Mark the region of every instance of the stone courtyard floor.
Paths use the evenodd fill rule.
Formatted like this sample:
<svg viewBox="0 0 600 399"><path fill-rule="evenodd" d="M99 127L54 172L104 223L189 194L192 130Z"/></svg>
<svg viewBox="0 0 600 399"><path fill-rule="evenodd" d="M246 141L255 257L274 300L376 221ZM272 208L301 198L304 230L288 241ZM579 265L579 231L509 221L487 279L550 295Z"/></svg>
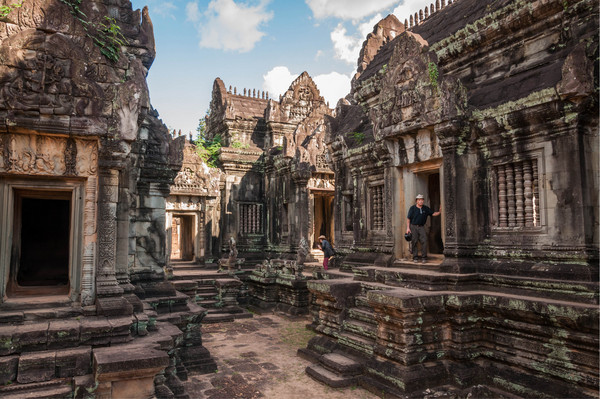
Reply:
<svg viewBox="0 0 600 399"><path fill-rule="evenodd" d="M292 318L275 314L266 314L247 319L240 319L233 322L203 325L203 345L208 349L218 365L218 371L212 374L190 374L188 379L184 384L190 397L196 399L268 398L314 399L318 398L345 399L369 399L378 397L358 387L339 389L330 388L310 378L303 370L311 363L296 355L297 349L303 347L314 334L304 327L310 322L309 316Z"/></svg>

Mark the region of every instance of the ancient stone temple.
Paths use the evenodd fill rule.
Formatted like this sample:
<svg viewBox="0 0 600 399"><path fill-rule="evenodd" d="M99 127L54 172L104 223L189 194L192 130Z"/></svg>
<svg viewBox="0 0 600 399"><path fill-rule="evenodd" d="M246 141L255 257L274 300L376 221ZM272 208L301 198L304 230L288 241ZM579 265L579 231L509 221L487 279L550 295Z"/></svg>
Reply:
<svg viewBox="0 0 600 399"><path fill-rule="evenodd" d="M183 138L173 141L150 103L145 78L155 56L153 29L147 11L132 11L130 2L24 1L20 7L11 6L8 15L0 20L0 307L0 397L62 397L87 393L101 397L149 397L156 393L165 396L182 395L180 378L185 378L187 369L210 368L212 361L201 345L199 322L204 312L165 280L166 252L165 199L182 162Z"/></svg>
<svg viewBox="0 0 600 399"><path fill-rule="evenodd" d="M170 195L167 199L166 206L167 246L170 250L170 259L203 263L206 258L218 257L220 250L216 245L220 232L220 201L222 172L216 168L209 168L198 155L194 144L186 140L182 166L170 189Z"/></svg>
<svg viewBox="0 0 600 399"><path fill-rule="evenodd" d="M221 79L215 79L209 115L207 119L207 137L220 136L223 144L219 156L224 182L221 194L221 232L219 241L224 253L231 236L236 240L241 257L249 261L261 261L266 251L276 258L285 254L292 258L302 237L308 240L311 246L315 246L316 237L323 234L333 237L333 171L329 168L326 158L327 150L324 142L325 126L324 117L332 113L310 76L305 72L292 82L287 92L277 101L262 93L258 95L255 90L237 94L237 89L227 91Z"/></svg>
<svg viewBox="0 0 600 399"><path fill-rule="evenodd" d="M311 282L313 329L320 333L301 353L316 362L306 372L332 386L357 384L386 397L425 397L430 387L474 397L598 397L598 172L598 2L593 0L567 1L488 1L460 0L452 2L438 1L405 22L403 29L389 17L376 27L364 45L378 48L374 57L361 57L350 95L337 108L326 135L335 174L334 214L336 246L349 252L341 267L354 277ZM407 213L417 194L425 195L425 203L442 215L428 220L430 256L426 263L414 263L405 238ZM360 55L373 53L366 47Z"/></svg>

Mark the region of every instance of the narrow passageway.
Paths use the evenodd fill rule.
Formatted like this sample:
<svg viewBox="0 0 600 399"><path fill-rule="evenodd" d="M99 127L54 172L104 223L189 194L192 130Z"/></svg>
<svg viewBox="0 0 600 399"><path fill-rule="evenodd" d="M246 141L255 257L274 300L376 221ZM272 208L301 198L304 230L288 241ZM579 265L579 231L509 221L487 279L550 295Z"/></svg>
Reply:
<svg viewBox="0 0 600 399"><path fill-rule="evenodd" d="M276 314L256 315L250 319L242 319L227 323L203 324L203 345L208 349L218 365L218 371L212 374L191 374L184 384L191 398L221 399L244 398L286 398L311 399L315 398L348 399L369 399L378 397L356 386L343 389L333 389L312 379L305 373L305 368L311 363L296 355L297 349L305 346L314 333L304 327L310 322L310 316L290 318Z"/></svg>

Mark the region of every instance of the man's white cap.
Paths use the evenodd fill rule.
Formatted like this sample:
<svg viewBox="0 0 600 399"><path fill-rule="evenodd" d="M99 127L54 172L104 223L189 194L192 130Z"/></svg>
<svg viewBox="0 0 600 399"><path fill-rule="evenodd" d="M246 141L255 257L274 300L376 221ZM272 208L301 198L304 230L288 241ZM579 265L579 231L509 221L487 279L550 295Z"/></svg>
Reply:
<svg viewBox="0 0 600 399"><path fill-rule="evenodd" d="M424 199L424 196L422 194L418 194L416 197L416 199Z"/></svg>

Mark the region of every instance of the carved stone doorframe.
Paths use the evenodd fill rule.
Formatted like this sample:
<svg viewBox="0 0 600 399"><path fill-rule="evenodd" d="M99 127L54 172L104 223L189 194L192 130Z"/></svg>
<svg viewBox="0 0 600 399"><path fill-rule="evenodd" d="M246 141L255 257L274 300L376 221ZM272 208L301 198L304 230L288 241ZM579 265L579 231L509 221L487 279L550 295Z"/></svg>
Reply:
<svg viewBox="0 0 600 399"><path fill-rule="evenodd" d="M398 222L401 227L396 233L396 243L400 242L400 251L396 250L396 258L409 257L408 245L403 237L406 230L406 215L408 210L415 202L415 195L422 194L426 196L426 205L430 205L428 201L428 182L421 177L438 173L440 177L439 186L440 204L442 208L441 223L441 239L445 245L444 188L442 182L444 171L442 158L412 164L400 169L399 175L396 179L398 186L396 190L398 197L398 205L400 210L400 214ZM431 209L436 212L439 209Z"/></svg>
<svg viewBox="0 0 600 399"><path fill-rule="evenodd" d="M71 207L69 227L70 231L69 246L69 291L68 296L72 302L81 302L82 290L88 295L93 295L90 291L91 287L83 285L83 281L91 279L84 273L90 273L89 269L90 265L85 265L91 261L85 257L84 246L84 221L85 217L84 213L85 203L89 200L85 186L86 180L73 178L65 179L54 179L11 177L0 178L0 304L8 294L7 288L11 277L11 264L13 255L14 229L17 216L14 211L16 201L20 191L26 191L42 198L46 197L50 198L54 193L61 193L62 197L69 198Z"/></svg>

